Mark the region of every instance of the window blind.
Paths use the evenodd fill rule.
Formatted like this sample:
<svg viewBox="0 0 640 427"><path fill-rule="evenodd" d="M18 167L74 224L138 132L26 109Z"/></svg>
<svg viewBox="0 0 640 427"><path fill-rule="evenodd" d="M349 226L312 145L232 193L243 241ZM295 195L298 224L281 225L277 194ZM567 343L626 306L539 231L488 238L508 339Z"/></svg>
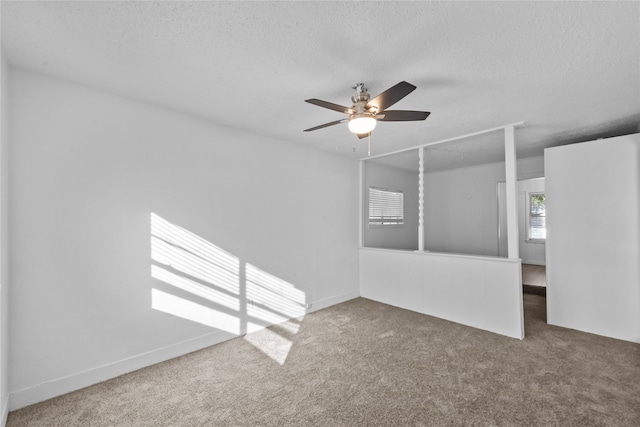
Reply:
<svg viewBox="0 0 640 427"><path fill-rule="evenodd" d="M529 238L532 239L542 240L546 239L546 219L545 198L545 194L540 193L530 195L530 219Z"/></svg>
<svg viewBox="0 0 640 427"><path fill-rule="evenodd" d="M375 187L369 187L369 225L396 225L403 224L403 191L391 190Z"/></svg>

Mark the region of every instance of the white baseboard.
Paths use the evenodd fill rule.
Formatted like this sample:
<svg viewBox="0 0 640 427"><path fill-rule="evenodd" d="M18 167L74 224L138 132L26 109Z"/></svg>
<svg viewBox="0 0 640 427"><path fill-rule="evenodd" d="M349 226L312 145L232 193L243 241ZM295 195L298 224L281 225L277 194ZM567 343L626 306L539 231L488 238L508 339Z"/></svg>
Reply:
<svg viewBox="0 0 640 427"><path fill-rule="evenodd" d="M2 402L2 411L0 415L0 425L1 427L5 427L7 421L9 409L9 398L5 397Z"/></svg>
<svg viewBox="0 0 640 427"><path fill-rule="evenodd" d="M221 331L211 333L142 354L84 371L16 391L10 393L4 408L4 420L9 412L33 404L40 402L86 387L102 382L139 369L190 353L237 337L237 335ZM312 307L308 308L307 313L319 310L359 297L360 293L358 289L347 293L312 302Z"/></svg>
<svg viewBox="0 0 640 427"><path fill-rule="evenodd" d="M311 308L307 309L307 313L309 313L323 309L346 301L360 297L360 290L356 288L356 290L343 294L327 298L313 302Z"/></svg>
<svg viewBox="0 0 640 427"><path fill-rule="evenodd" d="M221 331L211 333L162 348L108 364L61 378L9 393L8 407L11 411L83 388L127 373L208 347L236 337L234 334Z"/></svg>
<svg viewBox="0 0 640 427"><path fill-rule="evenodd" d="M523 264L537 265L541 265L543 266L547 264L543 261L527 260L525 260L524 259L520 262Z"/></svg>

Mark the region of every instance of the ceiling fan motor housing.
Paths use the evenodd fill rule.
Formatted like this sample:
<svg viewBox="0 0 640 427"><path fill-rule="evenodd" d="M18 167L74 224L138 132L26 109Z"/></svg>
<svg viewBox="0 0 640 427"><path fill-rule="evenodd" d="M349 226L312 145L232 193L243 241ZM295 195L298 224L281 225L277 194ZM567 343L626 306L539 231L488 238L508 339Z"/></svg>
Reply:
<svg viewBox="0 0 640 427"><path fill-rule="evenodd" d="M355 113L350 115L350 120L362 117L375 117L375 111L370 112L366 106L370 99L370 95L365 86L364 83L358 83L352 87L357 92L351 97L353 104L352 109Z"/></svg>

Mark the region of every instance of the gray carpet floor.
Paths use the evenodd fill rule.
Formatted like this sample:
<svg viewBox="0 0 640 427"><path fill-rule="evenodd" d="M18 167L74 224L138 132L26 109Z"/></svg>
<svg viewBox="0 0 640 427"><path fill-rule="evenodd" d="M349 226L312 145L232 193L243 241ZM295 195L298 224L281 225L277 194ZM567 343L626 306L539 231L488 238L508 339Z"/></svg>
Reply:
<svg viewBox="0 0 640 427"><path fill-rule="evenodd" d="M304 319L256 333L250 340L239 338L10 413L7 426L288 426L509 425L575 425L640 426L640 345L547 325L544 297L525 294L526 339L520 341L360 298L307 315ZM285 351L280 364L266 354L276 350ZM268 347L260 350L255 343Z"/></svg>

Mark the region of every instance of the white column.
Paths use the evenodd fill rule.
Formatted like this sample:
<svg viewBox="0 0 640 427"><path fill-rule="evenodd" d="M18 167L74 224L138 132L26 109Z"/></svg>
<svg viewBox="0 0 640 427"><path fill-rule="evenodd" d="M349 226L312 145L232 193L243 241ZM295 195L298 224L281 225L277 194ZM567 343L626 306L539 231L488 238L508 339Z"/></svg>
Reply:
<svg viewBox="0 0 640 427"><path fill-rule="evenodd" d="M505 136L505 162L506 184L506 201L507 223L507 235L508 259L519 259L519 238L517 208L517 172L516 153L514 131L514 126L504 128Z"/></svg>
<svg viewBox="0 0 640 427"><path fill-rule="evenodd" d="M419 150L419 200L418 233L418 251L424 251L424 147L420 147Z"/></svg>

